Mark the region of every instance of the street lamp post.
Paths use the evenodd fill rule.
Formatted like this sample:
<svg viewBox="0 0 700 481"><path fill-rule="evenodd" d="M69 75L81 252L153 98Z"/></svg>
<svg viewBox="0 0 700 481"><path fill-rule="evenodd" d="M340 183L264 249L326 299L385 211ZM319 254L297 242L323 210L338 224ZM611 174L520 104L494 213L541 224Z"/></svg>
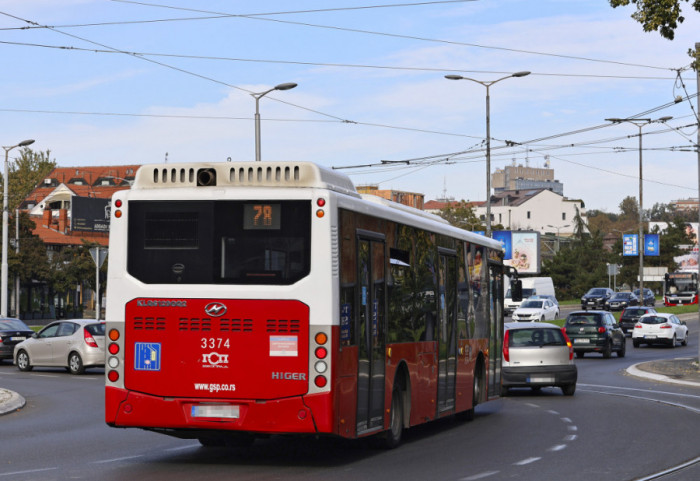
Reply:
<svg viewBox="0 0 700 481"><path fill-rule="evenodd" d="M8 203L9 199L8 190L9 164L9 151L17 147L25 147L35 142L31 139L25 140L13 146L2 146L5 151L4 176L3 206L2 227L2 254L0 292L0 316L7 317L8 293L8 264L7 260L8 250Z"/></svg>
<svg viewBox="0 0 700 481"><path fill-rule="evenodd" d="M628 122L638 127L639 131L639 216L638 239L639 273L639 288L640 296L643 296L644 258L643 223L643 173L642 150L642 128L652 123L664 123L673 118L672 116L665 116L654 120L647 118L609 118L605 120L616 123Z"/></svg>
<svg viewBox="0 0 700 481"><path fill-rule="evenodd" d="M259 93L250 93L255 99L255 149L256 161L261 161L261 153L260 130L259 100L267 94L276 90L289 90L294 88L298 85L295 83L282 83L266 91Z"/></svg>
<svg viewBox="0 0 700 481"><path fill-rule="evenodd" d="M468 80L483 85L486 89L486 206L487 210L486 215L486 236L491 237L491 199L490 158L490 86L502 80L513 77L523 77L528 75L532 72L526 71L521 71L492 81L481 81L471 78L464 77L460 75L445 75L445 79L456 80Z"/></svg>
<svg viewBox="0 0 700 481"><path fill-rule="evenodd" d="M560 249L560 238L559 233L560 229L561 229L569 227L571 226L567 224L568 225L559 226L547 225L547 227L553 228L557 230L557 235L556 252L558 253Z"/></svg>

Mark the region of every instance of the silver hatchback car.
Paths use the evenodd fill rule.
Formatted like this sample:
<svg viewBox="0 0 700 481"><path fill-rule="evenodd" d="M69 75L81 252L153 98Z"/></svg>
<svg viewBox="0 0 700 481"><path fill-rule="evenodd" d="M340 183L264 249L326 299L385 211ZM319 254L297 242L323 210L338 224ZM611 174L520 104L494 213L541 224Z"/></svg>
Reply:
<svg viewBox="0 0 700 481"><path fill-rule="evenodd" d="M559 327L553 324L538 322L511 322L504 324L505 330L503 345L503 356L501 382L501 394L506 395L510 387L529 387L536 391L545 386L553 386L561 388L564 395L571 396L575 393L577 378L577 368L573 362L574 352L573 347L565 332Z"/></svg>
<svg viewBox="0 0 700 481"><path fill-rule="evenodd" d="M73 374L82 374L88 367L104 367L105 361L105 323L91 319L73 319L52 322L30 338L15 345L14 350L14 361L20 371L30 371L34 366L49 367L65 367Z"/></svg>

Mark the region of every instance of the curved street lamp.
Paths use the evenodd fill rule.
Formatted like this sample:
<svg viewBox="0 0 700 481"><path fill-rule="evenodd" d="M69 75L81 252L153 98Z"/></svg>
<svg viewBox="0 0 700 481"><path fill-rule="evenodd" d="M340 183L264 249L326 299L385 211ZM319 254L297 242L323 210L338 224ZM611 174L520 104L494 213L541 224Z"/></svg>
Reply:
<svg viewBox="0 0 700 481"><path fill-rule="evenodd" d="M490 159L490 86L505 79L513 77L523 77L529 75L531 71L520 71L492 81L482 81L458 75L445 75L445 78L451 80L468 80L483 85L486 89L486 140L487 144L486 149L486 205L487 209L486 218L486 236L491 237L491 200Z"/></svg>
<svg viewBox="0 0 700 481"><path fill-rule="evenodd" d="M9 162L9 151L17 147L25 147L35 142L33 139L29 139L12 146L2 146L5 151L4 176L3 206L2 225L2 258L0 280L0 316L7 317L8 277L8 264L7 260L8 248L8 201L9 197L8 192Z"/></svg>
<svg viewBox="0 0 700 481"><path fill-rule="evenodd" d="M295 83L283 83L261 93L250 93L255 99L255 147L256 161L261 161L261 153L260 130L259 100L267 94L273 91L278 90L282 91L285 90L289 90L294 88L298 85Z"/></svg>
<svg viewBox="0 0 700 481"><path fill-rule="evenodd" d="M642 151L642 128L652 123L664 123L672 119L672 116L665 116L653 120L649 118L608 118L604 120L617 124L624 122L630 123L638 127L639 131L639 215L638 242L639 268L639 293L643 293L644 246L643 237L643 174Z"/></svg>

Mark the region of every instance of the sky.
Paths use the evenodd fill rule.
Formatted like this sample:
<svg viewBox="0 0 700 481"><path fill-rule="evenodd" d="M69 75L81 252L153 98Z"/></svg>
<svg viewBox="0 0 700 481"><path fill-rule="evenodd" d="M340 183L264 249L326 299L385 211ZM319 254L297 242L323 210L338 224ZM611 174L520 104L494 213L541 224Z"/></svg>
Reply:
<svg viewBox="0 0 700 481"><path fill-rule="evenodd" d="M5 0L0 3L0 145L10 147L26 139L35 139L32 150L47 151L60 167L188 162L255 161L254 96L285 82L297 83L293 90L271 92L259 99L262 161L310 161L345 172L358 185L423 193L426 200L444 197L474 201L486 199L486 87L478 82L498 81L490 86L491 171L514 164L553 168L567 198L583 200L586 208L616 213L624 197L639 197L639 127L629 123L612 124L604 119L674 117L665 124L654 123L642 126L643 207L698 196L698 156L692 149L697 140L697 80L686 51L700 41L700 14L685 6L686 19L671 42L655 32L646 32L630 17L635 7L613 9L606 0L490 0L465 1L395 0L198 1L170 0ZM476 81L444 79L447 74L461 75ZM526 77L508 77L519 71L531 71Z"/></svg>

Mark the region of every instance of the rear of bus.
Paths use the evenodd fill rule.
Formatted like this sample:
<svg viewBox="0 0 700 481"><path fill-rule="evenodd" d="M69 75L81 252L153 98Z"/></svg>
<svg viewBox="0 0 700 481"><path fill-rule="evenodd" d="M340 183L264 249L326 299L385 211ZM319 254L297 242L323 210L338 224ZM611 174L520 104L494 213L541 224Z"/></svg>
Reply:
<svg viewBox="0 0 700 481"><path fill-rule="evenodd" d="M331 194L328 178L335 174L306 163L224 163L220 164L170 164L141 167L131 190L117 193L112 200L107 310L106 423L115 427L141 427L184 438L213 439L235 433L333 433L333 405L331 393L334 348L338 341L336 308L337 265L333 267Z"/></svg>

